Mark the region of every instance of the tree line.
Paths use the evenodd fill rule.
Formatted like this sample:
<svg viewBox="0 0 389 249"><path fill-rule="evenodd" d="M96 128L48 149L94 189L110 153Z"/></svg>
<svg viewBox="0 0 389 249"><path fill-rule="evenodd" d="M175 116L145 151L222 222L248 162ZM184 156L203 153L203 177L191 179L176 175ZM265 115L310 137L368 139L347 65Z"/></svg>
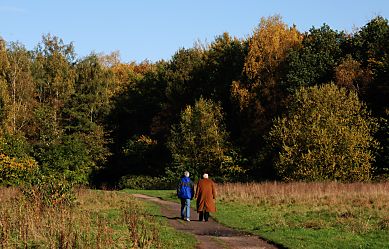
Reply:
<svg viewBox="0 0 389 249"><path fill-rule="evenodd" d="M191 48L181 48L168 60L122 63L118 53L107 54L93 54L77 59L72 43L66 44L59 38L50 34L44 35L41 42L32 50L28 50L19 42L0 41L0 180L3 185L17 185L34 175L45 176L61 176L72 182L97 186L104 184L115 186L124 179L174 179L187 169L196 177L205 171L223 181L295 180L314 181L322 180L363 181L385 177L389 174L388 102L389 98L389 21L379 15L353 33L334 30L326 24L302 33L294 26L287 26L279 15L262 19L251 35L245 38L232 37L226 32L208 44L196 44Z"/></svg>

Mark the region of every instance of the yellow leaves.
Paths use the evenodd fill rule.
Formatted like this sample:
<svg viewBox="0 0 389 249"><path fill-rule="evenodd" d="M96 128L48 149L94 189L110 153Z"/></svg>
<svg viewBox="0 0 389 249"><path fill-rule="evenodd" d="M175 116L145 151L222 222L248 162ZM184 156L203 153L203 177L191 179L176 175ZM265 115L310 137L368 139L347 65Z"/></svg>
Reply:
<svg viewBox="0 0 389 249"><path fill-rule="evenodd" d="M288 52L293 48L300 45L302 40L300 33L294 27L290 28L283 22L280 16L273 16L266 19L263 18L249 41L249 46L242 73L243 75L241 82L233 82L231 88L232 96L239 105L241 112L245 109L255 125L253 125L258 132L268 126L268 121L266 116L270 116L274 114L282 104L283 93L280 89L280 83L284 73L281 67L285 61ZM254 108L247 108L249 106Z"/></svg>
<svg viewBox="0 0 389 249"><path fill-rule="evenodd" d="M283 22L280 16L273 16L266 19L262 18L260 23L249 42L249 50L244 67L244 73L252 80L260 79L263 72L270 74L275 72L280 64L285 58L288 51L295 46L301 43L302 39L300 34L294 27L290 28Z"/></svg>
<svg viewBox="0 0 389 249"><path fill-rule="evenodd" d="M243 174L248 170L246 170L240 166L235 163L233 157L227 155L223 155L222 164L221 162L220 170L223 175L228 176L236 176L242 174Z"/></svg>
<svg viewBox="0 0 389 249"><path fill-rule="evenodd" d="M234 81L231 86L231 92L232 96L238 104L240 108L240 110L247 108L250 102L250 93L247 89L242 86L241 85L239 81Z"/></svg>
<svg viewBox="0 0 389 249"><path fill-rule="evenodd" d="M361 181L370 179L371 171L371 164L374 158L370 150L374 145L375 141L372 135L372 131L369 127L373 126L372 120L366 112L365 108L359 101L356 95L351 92L347 93L345 89L340 89L332 83L319 87L301 88L294 98L287 116L281 119L277 119L269 135L272 146L280 151L275 167L279 175L285 179L306 180L324 180L328 179L346 181Z"/></svg>
<svg viewBox="0 0 389 249"><path fill-rule="evenodd" d="M38 169L38 166L35 160L31 159L27 159L17 160L16 158L10 157L2 153L0 155L0 184L5 182L8 184L12 183L19 180L19 179L23 178L30 173Z"/></svg>
<svg viewBox="0 0 389 249"><path fill-rule="evenodd" d="M157 143L157 141L152 139L149 137L145 135L142 135L138 137L137 142L140 143L146 144L149 145L156 145Z"/></svg>
<svg viewBox="0 0 389 249"><path fill-rule="evenodd" d="M130 84L137 79L139 79L143 78L146 73L155 70L155 65L152 64L147 61L144 61L139 64L133 63L135 62L129 63L116 63L109 67L109 70L113 73L115 81L117 85L115 91L120 89L127 84Z"/></svg>

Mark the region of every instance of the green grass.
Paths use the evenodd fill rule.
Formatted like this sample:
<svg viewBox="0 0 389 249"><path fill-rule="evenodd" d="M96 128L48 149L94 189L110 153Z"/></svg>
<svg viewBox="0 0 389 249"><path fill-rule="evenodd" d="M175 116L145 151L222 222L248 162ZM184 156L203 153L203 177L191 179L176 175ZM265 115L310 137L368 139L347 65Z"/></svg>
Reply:
<svg viewBox="0 0 389 249"><path fill-rule="evenodd" d="M357 199L349 200L343 200L340 206L336 206L328 205L320 199L318 202L297 202L295 203L287 201L249 203L240 201L222 199L217 201L217 212L211 215L216 219L227 226L255 234L266 239L290 248L389 248L389 216L385 216L384 210L360 203L365 203L364 197L358 197ZM125 190L129 193L140 193L178 202L174 192L170 190L144 190L140 191L136 190Z"/></svg>
<svg viewBox="0 0 389 249"><path fill-rule="evenodd" d="M158 197L164 200L180 203L180 199L177 197L176 192L175 190L140 190L128 189L124 189L123 192L131 194L143 194L151 196ZM191 207L195 209L196 205L196 201L194 198L191 202Z"/></svg>
<svg viewBox="0 0 389 249"><path fill-rule="evenodd" d="M259 235L264 238L290 248L389 248L389 235L388 230L382 230L369 228L370 224L366 224L366 231L355 231L352 226L344 225L337 215L328 210L327 211L314 208L310 210L308 207L289 205L282 206L260 205L256 206L238 203L228 203L218 202L218 211L214 216L222 223L228 226L253 233ZM358 222L366 218L366 222L374 223L373 219L369 221L367 217L359 217L354 221L350 221L347 223ZM348 216L340 219L350 219ZM365 216L370 215L367 212Z"/></svg>
<svg viewBox="0 0 389 249"><path fill-rule="evenodd" d="M138 190L128 189L124 189L123 192L131 194L143 194L151 196L159 197L165 200L179 202L179 199L177 198L175 190Z"/></svg>

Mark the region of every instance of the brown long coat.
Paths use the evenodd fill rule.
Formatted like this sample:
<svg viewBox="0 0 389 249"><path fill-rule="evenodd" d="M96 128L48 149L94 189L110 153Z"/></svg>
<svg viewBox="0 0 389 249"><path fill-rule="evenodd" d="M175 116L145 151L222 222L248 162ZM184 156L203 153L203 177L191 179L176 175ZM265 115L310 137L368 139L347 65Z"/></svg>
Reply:
<svg viewBox="0 0 389 249"><path fill-rule="evenodd" d="M195 197L197 200L197 210L198 212L203 211L212 212L216 212L216 207L215 202L216 196L215 185L213 181L209 179L201 179L198 183L197 185Z"/></svg>

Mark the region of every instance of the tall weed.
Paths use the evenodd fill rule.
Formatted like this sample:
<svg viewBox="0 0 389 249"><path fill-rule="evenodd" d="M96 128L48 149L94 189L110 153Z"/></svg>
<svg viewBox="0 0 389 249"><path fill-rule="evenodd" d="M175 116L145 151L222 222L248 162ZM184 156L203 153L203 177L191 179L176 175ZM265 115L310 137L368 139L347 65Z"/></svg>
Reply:
<svg viewBox="0 0 389 249"><path fill-rule="evenodd" d="M95 191L79 189L75 192L76 199L73 205L47 205L26 196L19 188L0 188L0 195L0 237L0 248L152 248L161 248L156 220L142 212L142 207L136 200L124 193L116 193L104 191Z"/></svg>

